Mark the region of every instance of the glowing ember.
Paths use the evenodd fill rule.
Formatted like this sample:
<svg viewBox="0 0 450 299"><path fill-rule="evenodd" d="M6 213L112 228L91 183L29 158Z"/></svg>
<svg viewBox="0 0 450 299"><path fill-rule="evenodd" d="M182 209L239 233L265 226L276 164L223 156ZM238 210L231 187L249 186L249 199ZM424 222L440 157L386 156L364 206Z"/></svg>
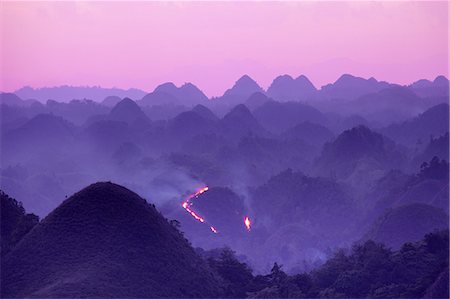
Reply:
<svg viewBox="0 0 450 299"><path fill-rule="evenodd" d="M193 218L202 223L205 223L205 219L200 216L194 211L190 208L192 205L192 203L190 201L191 199L196 197L207 191L209 189L208 186L204 186L206 187L202 188L191 195L182 203L182 206ZM218 232L213 226L210 226L211 231L215 233L219 233Z"/></svg>
<svg viewBox="0 0 450 299"><path fill-rule="evenodd" d="M246 216L244 222L245 225L247 230L250 231L251 227L251 222L248 216Z"/></svg>

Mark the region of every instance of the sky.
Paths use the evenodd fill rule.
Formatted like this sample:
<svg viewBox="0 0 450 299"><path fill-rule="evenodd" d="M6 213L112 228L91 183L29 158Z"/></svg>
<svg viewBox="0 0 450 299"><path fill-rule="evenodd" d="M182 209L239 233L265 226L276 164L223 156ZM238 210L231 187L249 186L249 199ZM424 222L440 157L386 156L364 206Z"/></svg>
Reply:
<svg viewBox="0 0 450 299"><path fill-rule="evenodd" d="M220 95L242 75L247 74L257 81L263 88L267 88L276 76L286 74L296 77L304 73L317 88L334 81L343 73L403 84L408 84L421 78L432 79L441 74L448 77L448 17L449 9L447 1L369 1L347 2L341 1L253 2L144 2L86 2L44 2L0 1L0 91L10 92L27 85L36 88L62 85L137 88L150 91L161 83L170 81L178 85L188 82L195 84L209 96Z"/></svg>

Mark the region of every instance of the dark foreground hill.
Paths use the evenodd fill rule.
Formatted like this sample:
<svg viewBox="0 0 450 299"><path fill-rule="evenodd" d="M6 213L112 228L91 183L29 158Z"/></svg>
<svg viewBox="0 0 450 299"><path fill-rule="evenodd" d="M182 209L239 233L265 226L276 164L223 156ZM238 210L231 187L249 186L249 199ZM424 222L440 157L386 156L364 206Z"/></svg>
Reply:
<svg viewBox="0 0 450 299"><path fill-rule="evenodd" d="M2 191L0 191L0 211L1 219L0 217L1 245L1 256L5 255L8 252L21 240L21 238L25 235L39 222L39 218L33 214L27 214L21 204L14 199L10 197Z"/></svg>
<svg viewBox="0 0 450 299"><path fill-rule="evenodd" d="M2 297L153 297L213 297L218 295L218 283L207 266L178 231L151 205L134 193L123 187L110 183L96 183L73 195L65 201L30 232L3 258L1 271Z"/></svg>

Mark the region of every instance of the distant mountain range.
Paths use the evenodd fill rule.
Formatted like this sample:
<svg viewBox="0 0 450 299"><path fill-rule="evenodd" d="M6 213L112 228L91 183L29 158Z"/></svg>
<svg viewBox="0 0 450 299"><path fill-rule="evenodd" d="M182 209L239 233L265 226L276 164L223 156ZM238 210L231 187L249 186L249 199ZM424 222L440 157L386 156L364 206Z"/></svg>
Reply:
<svg viewBox="0 0 450 299"><path fill-rule="evenodd" d="M141 90L133 88L127 90L116 88L105 88L97 86L92 87L70 86L60 86L58 87L48 87L38 88L24 87L14 92L18 96L23 99L34 99L41 102L45 102L50 99L60 102L68 102L74 99L90 99L99 102L103 101L107 96L129 97L135 99L140 99L147 93Z"/></svg>
<svg viewBox="0 0 450 299"><path fill-rule="evenodd" d="M348 74L344 74L334 82L317 89L306 76L301 75L294 79L288 75L282 75L275 78L266 91L253 79L249 75L244 75L236 81L232 87L226 90L222 96L211 98L214 100L224 102L230 105L235 105L239 103L244 103L253 93L262 93L277 101L311 101L329 99L351 101L367 94L375 94L385 89L401 86L400 85L377 80L373 78L366 79ZM148 93L142 90L133 88L127 90L116 88L63 86L38 88L24 87L13 93L23 100L34 100L45 102L50 99L60 102L68 102L74 99L90 99L111 106L118 102L118 98L128 97L136 101L142 106L146 106L170 104L176 104L190 106L208 103L208 98L198 87L191 83L186 83L179 87L175 86L172 82L167 82L156 87L152 92ZM448 97L449 85L448 79L443 76L438 76L432 81L422 79L404 87L418 96L427 98ZM1 97L1 103L12 105L25 105L18 99L13 97L11 93L3 93Z"/></svg>

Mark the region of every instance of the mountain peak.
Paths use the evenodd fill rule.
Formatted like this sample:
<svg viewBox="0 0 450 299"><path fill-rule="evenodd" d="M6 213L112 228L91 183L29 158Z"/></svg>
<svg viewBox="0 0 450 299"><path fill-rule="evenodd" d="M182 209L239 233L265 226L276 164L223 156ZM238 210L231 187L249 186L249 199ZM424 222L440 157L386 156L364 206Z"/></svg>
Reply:
<svg viewBox="0 0 450 299"><path fill-rule="evenodd" d="M154 92L159 91L170 93L177 90L178 88L176 87L174 83L170 82L166 82L159 85L154 89Z"/></svg>
<svg viewBox="0 0 450 299"><path fill-rule="evenodd" d="M309 79L305 75L301 75L295 79L296 83L301 86L304 90L305 91L317 91L316 87L315 87Z"/></svg>
<svg viewBox="0 0 450 299"><path fill-rule="evenodd" d="M449 84L449 80L444 76L442 75L437 76L434 80L433 83L440 85L447 85Z"/></svg>
<svg viewBox="0 0 450 299"><path fill-rule="evenodd" d="M107 205L111 211L116 210L118 211L131 206L135 205L140 209L145 209L149 208L153 213L156 213L156 209L147 205L146 201L133 192L122 186L109 182L98 182L88 186L75 194L61 204L61 206L57 209L63 209L69 206L75 205L76 209L89 210L97 216L110 218L113 221L115 221L112 214L107 213L103 216L100 214L104 214L104 205Z"/></svg>
<svg viewBox="0 0 450 299"><path fill-rule="evenodd" d="M245 104L238 104L232 109L231 110L227 115L233 116L244 117L253 117L250 111Z"/></svg>
<svg viewBox="0 0 450 299"><path fill-rule="evenodd" d="M378 81L374 78L366 79L361 77L357 77L349 74L343 74L333 83L321 87L321 92L324 96L328 98L341 99L351 100L356 99L361 96L367 94L374 93L391 86L389 83L382 81Z"/></svg>
<svg viewBox="0 0 450 299"><path fill-rule="evenodd" d="M274 80L274 82L289 82L294 81L293 77L289 76L291 75L285 74L283 75L277 76Z"/></svg>
<svg viewBox="0 0 450 299"><path fill-rule="evenodd" d="M301 75L294 80L290 75L282 75L275 78L270 86L267 91L268 95L273 98L282 101L293 101L302 99L303 100L309 99L317 90L305 75Z"/></svg>
<svg viewBox="0 0 450 299"><path fill-rule="evenodd" d="M111 112L112 114L116 113L116 111L123 109L132 109L138 111L138 110L140 111L141 110L137 103L135 102L131 99L126 97L120 101L112 108Z"/></svg>
<svg viewBox="0 0 450 299"><path fill-rule="evenodd" d="M166 103L190 105L193 105L207 101L208 99L206 96L198 87L191 83L184 83L181 87L177 87L173 82L167 82L156 87L154 91L143 98L143 104L158 104L166 102Z"/></svg>
<svg viewBox="0 0 450 299"><path fill-rule="evenodd" d="M242 137L251 134L262 136L266 136L267 132L258 122L246 105L242 104L238 104L229 112L221 119L222 128L227 132L226 135L233 136L233 140L238 140Z"/></svg>
<svg viewBox="0 0 450 299"><path fill-rule="evenodd" d="M143 120L148 121L147 117L140 107L138 106L136 102L129 98L125 98L117 103L111 110L109 115L112 120L123 121L129 123L133 123L137 120Z"/></svg>
<svg viewBox="0 0 450 299"><path fill-rule="evenodd" d="M180 88L181 89L188 89L199 90L199 88L195 85L189 82L187 82L183 84Z"/></svg>
<svg viewBox="0 0 450 299"><path fill-rule="evenodd" d="M120 97L116 96L107 96L101 103L101 104L106 106L113 107L119 103L122 99Z"/></svg>
<svg viewBox="0 0 450 299"><path fill-rule="evenodd" d="M263 90L252 78L247 75L244 75L236 81L232 88L227 90L224 95L235 96L242 96L247 97L254 93L255 92L263 92Z"/></svg>
<svg viewBox="0 0 450 299"><path fill-rule="evenodd" d="M236 84L251 83L256 83L249 75L245 74L239 78L236 82Z"/></svg>
<svg viewBox="0 0 450 299"><path fill-rule="evenodd" d="M203 117L214 121L218 119L216 115L209 109L205 106L200 104L197 104L196 106L192 108L192 111L197 113L198 114Z"/></svg>
<svg viewBox="0 0 450 299"><path fill-rule="evenodd" d="M347 82L351 82L355 80L362 79L364 78L357 77L350 74L342 74L335 82L334 84Z"/></svg>

